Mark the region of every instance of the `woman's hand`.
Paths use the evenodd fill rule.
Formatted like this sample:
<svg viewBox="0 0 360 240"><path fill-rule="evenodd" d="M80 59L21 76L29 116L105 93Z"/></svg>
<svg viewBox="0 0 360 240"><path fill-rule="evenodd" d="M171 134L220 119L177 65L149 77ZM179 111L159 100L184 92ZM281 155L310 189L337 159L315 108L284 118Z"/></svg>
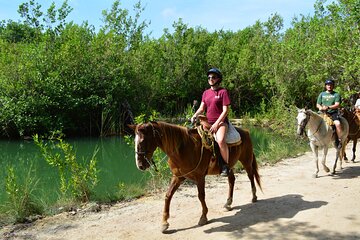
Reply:
<svg viewBox="0 0 360 240"><path fill-rule="evenodd" d="M194 116L196 115L192 116L190 120L193 125L196 121L196 116Z"/></svg>
<svg viewBox="0 0 360 240"><path fill-rule="evenodd" d="M216 122L211 126L210 131L212 133L216 133L220 126L220 124Z"/></svg>

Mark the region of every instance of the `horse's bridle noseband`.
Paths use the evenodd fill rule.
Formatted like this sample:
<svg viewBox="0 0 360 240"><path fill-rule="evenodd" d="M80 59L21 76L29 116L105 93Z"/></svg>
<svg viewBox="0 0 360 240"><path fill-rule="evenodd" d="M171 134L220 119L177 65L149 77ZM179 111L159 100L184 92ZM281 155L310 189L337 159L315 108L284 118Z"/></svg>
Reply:
<svg viewBox="0 0 360 240"><path fill-rule="evenodd" d="M147 151L135 151L135 154L139 155L143 155L145 160L147 161L150 166L153 165L155 169L156 172L158 172L158 170L155 162L152 157L150 160L146 155L147 155ZM153 127L153 123L150 123L150 124L152 128L153 135L156 142L157 144L156 132L159 137L161 137L162 136L160 132L156 130L154 126Z"/></svg>
<svg viewBox="0 0 360 240"><path fill-rule="evenodd" d="M300 127L301 131L304 131L306 126L310 119L310 113L309 115L306 111L305 113L306 117L300 124L297 125Z"/></svg>

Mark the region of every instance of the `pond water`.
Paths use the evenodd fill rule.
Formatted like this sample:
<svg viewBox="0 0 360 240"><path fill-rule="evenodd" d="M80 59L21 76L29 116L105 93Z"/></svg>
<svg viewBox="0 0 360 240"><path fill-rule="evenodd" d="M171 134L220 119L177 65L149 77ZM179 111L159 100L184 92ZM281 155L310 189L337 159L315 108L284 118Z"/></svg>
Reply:
<svg viewBox="0 0 360 240"><path fill-rule="evenodd" d="M96 148L100 149L96 156L99 172L98 176L99 182L95 190L97 196L110 196L118 189L119 183L130 184L140 184L146 181L150 174L145 174L137 169L135 163L135 156L133 147L128 145L122 137L110 137L108 138L94 138L66 139L65 141L73 146L76 151L77 160L90 160ZM33 179L38 179L37 189L40 189L42 198L48 202L54 202L58 198L59 190L58 172L57 168L51 167L42 156L39 148L31 141L7 141L1 140L0 145L0 205L4 201L6 196L5 185L8 167L12 166L16 172L16 177L23 178L30 173ZM253 141L255 154L267 147L270 140L264 129L252 128L250 132Z"/></svg>

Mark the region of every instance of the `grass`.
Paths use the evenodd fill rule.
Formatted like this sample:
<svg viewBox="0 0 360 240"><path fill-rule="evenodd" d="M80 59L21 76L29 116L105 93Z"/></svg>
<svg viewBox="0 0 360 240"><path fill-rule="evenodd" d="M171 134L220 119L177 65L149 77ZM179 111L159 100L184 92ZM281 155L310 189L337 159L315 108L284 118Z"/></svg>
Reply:
<svg viewBox="0 0 360 240"><path fill-rule="evenodd" d="M5 181L5 186L7 195L7 199L4 204L0 206L1 217L3 223L13 222L17 222L22 223L28 221L30 216L38 215L42 215L44 213L44 209L45 203L40 199L36 196L35 192L37 189L38 180L33 174L33 169L34 168L30 167L24 177L20 178L19 176L23 176L23 174L16 173L15 169L11 166L8 166L7 171L7 175Z"/></svg>

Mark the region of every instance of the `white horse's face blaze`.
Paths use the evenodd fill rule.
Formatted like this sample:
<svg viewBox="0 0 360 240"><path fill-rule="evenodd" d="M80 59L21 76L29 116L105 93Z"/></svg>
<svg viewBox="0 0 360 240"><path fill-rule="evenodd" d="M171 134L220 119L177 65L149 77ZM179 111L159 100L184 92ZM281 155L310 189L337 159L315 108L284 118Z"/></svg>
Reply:
<svg viewBox="0 0 360 240"><path fill-rule="evenodd" d="M139 159L138 155L139 157L138 152L139 152L138 148L139 140L140 138L138 134L136 134L135 137L135 158L136 164L138 169L140 169L139 164Z"/></svg>
<svg viewBox="0 0 360 240"><path fill-rule="evenodd" d="M307 115L305 110L304 109L300 109L299 111L298 109L298 114L296 120L297 118L297 133L298 135L302 135L304 131L306 125Z"/></svg>

